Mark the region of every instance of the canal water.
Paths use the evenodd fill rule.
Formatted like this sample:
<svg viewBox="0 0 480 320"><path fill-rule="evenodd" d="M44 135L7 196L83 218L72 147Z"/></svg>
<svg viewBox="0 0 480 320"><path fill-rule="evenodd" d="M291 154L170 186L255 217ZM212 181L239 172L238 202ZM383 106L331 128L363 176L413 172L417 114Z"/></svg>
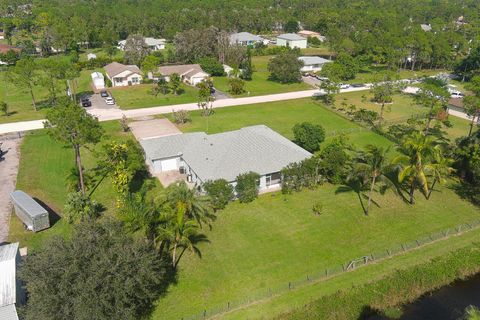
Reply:
<svg viewBox="0 0 480 320"><path fill-rule="evenodd" d="M410 304L406 305L402 308L403 312L400 320L456 320L463 319L466 307L473 305L480 309L480 274L463 281L457 281L449 285L424 295ZM376 316L369 319L388 319Z"/></svg>

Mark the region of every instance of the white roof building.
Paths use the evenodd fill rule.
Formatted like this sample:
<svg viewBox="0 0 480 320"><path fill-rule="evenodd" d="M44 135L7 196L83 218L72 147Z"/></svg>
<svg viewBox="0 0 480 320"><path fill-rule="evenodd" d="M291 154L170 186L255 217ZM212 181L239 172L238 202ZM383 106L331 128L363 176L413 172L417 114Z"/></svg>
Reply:
<svg viewBox="0 0 480 320"><path fill-rule="evenodd" d="M144 38L143 38L145 43L149 48L150 50L155 51L161 50L165 49L166 39L159 39L150 37L146 37ZM122 40L118 42L118 46L117 46L121 51L125 50L126 40Z"/></svg>
<svg viewBox="0 0 480 320"><path fill-rule="evenodd" d="M286 46L292 48L307 48L307 39L297 34L292 33L288 33L286 34L282 34L278 36L276 42L277 46Z"/></svg>
<svg viewBox="0 0 480 320"><path fill-rule="evenodd" d="M87 60L97 59L95 58L97 58L96 54L92 53L88 53L87 56Z"/></svg>
<svg viewBox="0 0 480 320"><path fill-rule="evenodd" d="M20 262L19 245L18 243L9 244L0 246L0 319L5 320L18 320L15 304L22 302L22 294L20 290L21 287L19 282L16 277L17 267Z"/></svg>
<svg viewBox="0 0 480 320"><path fill-rule="evenodd" d="M265 39L259 36L252 34L248 32L241 32L239 33L234 33L230 35L230 43L233 44L237 44L246 46L250 45L254 45L258 43L268 44L268 40Z"/></svg>
<svg viewBox="0 0 480 320"><path fill-rule="evenodd" d="M104 76L102 73L98 72L93 72L91 75L93 85L94 85L96 89L104 89L105 87L105 83Z"/></svg>
<svg viewBox="0 0 480 320"><path fill-rule="evenodd" d="M321 70L324 64L333 62L333 61L317 56L302 56L297 59L304 63L304 65L300 70L300 71L305 72L317 72Z"/></svg>

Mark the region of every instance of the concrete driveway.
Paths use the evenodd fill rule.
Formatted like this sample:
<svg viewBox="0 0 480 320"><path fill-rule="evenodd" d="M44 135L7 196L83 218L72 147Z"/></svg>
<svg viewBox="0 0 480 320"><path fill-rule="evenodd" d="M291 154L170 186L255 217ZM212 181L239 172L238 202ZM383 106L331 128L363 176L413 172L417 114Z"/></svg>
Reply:
<svg viewBox="0 0 480 320"><path fill-rule="evenodd" d="M147 118L143 120L134 121L129 124L130 129L136 138L138 140L147 139L157 137L167 136L171 135L182 134L182 132L171 122L167 119L155 119Z"/></svg>
<svg viewBox="0 0 480 320"><path fill-rule="evenodd" d="M303 76L302 77L302 81L307 84L313 87L318 87L320 84L321 83L320 80L316 79L315 77Z"/></svg>

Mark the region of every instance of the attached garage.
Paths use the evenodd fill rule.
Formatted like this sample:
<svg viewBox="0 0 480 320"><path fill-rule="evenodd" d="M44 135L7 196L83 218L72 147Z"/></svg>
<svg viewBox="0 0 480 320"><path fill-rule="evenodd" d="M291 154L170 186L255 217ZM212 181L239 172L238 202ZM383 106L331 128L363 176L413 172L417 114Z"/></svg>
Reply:
<svg viewBox="0 0 480 320"><path fill-rule="evenodd" d="M179 168L179 159L180 158L176 157L175 158L161 159L154 160L153 163L154 172L156 173L169 171L178 170Z"/></svg>

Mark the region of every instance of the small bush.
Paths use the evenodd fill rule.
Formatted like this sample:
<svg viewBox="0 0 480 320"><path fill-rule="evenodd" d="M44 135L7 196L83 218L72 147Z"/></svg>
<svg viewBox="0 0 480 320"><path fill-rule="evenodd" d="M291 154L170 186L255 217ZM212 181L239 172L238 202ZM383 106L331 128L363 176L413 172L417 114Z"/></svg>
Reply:
<svg viewBox="0 0 480 320"><path fill-rule="evenodd" d="M323 212L323 206L320 202L316 202L312 207L312 212L316 215L321 215Z"/></svg>
<svg viewBox="0 0 480 320"><path fill-rule="evenodd" d="M183 109L181 109L177 111L173 110L173 115L175 123L180 124L184 124L190 121L191 121L190 116L188 111Z"/></svg>
<svg viewBox="0 0 480 320"><path fill-rule="evenodd" d="M240 174L237 178L237 183L235 189L238 198L240 202L244 203L251 202L258 197L259 184L260 174L253 172L247 172L249 173Z"/></svg>
<svg viewBox="0 0 480 320"><path fill-rule="evenodd" d="M122 116L122 117L119 122L120 122L120 126L123 132L128 132L130 129L128 124L128 120L126 116L125 115L124 113Z"/></svg>
<svg viewBox="0 0 480 320"><path fill-rule="evenodd" d="M95 201L84 195L80 192L72 192L67 195L66 203L64 209L64 216L68 223L75 223L89 219L95 218L99 216L100 210L100 205Z"/></svg>
<svg viewBox="0 0 480 320"><path fill-rule="evenodd" d="M244 89L245 83L242 79L238 78L230 78L228 81L230 89L229 90L230 93L234 95L238 95L244 93L245 91Z"/></svg>
<svg viewBox="0 0 480 320"><path fill-rule="evenodd" d="M306 150L313 153L320 149L320 145L325 139L325 132L324 128L320 125L316 125L308 122L302 122L304 123L297 124L293 127L293 131L295 139L295 143L297 144Z"/></svg>
<svg viewBox="0 0 480 320"><path fill-rule="evenodd" d="M224 209L228 202L234 200L233 186L224 179L219 179L212 181L207 181L203 186L209 197L211 198L212 204L215 210Z"/></svg>

